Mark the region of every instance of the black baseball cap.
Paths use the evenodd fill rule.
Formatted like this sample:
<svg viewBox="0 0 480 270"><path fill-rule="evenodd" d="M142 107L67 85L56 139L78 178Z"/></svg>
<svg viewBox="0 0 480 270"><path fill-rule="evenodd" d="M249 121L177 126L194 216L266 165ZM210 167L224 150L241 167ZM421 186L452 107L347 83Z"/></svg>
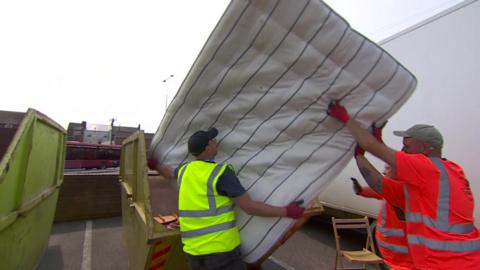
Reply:
<svg viewBox="0 0 480 270"><path fill-rule="evenodd" d="M197 156L203 152L208 144L210 140L214 139L218 134L218 130L214 127L212 127L205 131L203 130L197 131L191 135L188 141L188 150L192 155Z"/></svg>

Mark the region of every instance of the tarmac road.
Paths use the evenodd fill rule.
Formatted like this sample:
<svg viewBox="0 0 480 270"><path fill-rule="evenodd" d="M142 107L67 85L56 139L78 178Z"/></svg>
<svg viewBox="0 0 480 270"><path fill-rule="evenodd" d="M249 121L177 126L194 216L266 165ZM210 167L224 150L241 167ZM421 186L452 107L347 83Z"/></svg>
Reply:
<svg viewBox="0 0 480 270"><path fill-rule="evenodd" d="M123 241L121 217L112 218L83 221L58 223L54 224L47 249L39 265L38 270L94 270L98 269L105 270L128 270L127 252ZM334 268L335 252L335 243L328 217L324 218L317 217L306 224L297 232L266 261L262 265L262 270L301 270L330 269ZM349 246L361 247L364 235L358 233L352 233L347 238Z"/></svg>

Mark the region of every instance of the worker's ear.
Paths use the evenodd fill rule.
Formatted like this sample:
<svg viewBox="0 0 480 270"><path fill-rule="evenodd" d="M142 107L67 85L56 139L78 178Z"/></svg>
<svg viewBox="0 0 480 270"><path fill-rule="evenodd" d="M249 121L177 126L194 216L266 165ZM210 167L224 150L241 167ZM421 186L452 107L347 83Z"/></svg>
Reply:
<svg viewBox="0 0 480 270"><path fill-rule="evenodd" d="M424 142L423 147L423 154L427 155L431 153L435 150L435 147L431 146L432 145L426 144Z"/></svg>
<svg viewBox="0 0 480 270"><path fill-rule="evenodd" d="M210 141L209 142L205 148L204 152L205 151L210 152L212 151L215 144L214 142Z"/></svg>

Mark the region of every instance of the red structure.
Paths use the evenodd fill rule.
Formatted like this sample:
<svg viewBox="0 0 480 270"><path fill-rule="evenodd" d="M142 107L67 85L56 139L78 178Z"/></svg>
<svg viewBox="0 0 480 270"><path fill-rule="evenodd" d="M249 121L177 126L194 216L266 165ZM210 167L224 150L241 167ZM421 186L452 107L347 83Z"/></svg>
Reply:
<svg viewBox="0 0 480 270"><path fill-rule="evenodd" d="M111 167L118 167L120 158L121 146L119 145L114 145L92 144L74 141L67 141L66 144L67 147L65 165L65 169L93 169L91 168L103 169Z"/></svg>

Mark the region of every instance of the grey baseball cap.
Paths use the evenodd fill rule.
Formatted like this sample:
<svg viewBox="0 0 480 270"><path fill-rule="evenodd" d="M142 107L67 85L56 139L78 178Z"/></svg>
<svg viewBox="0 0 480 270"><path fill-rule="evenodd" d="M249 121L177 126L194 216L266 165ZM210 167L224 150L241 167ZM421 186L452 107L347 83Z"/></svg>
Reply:
<svg viewBox="0 0 480 270"><path fill-rule="evenodd" d="M420 142L426 143L438 148L443 148L443 138L441 134L435 127L431 125L421 124L417 124L404 131L393 131L394 135L402 137L410 137Z"/></svg>

